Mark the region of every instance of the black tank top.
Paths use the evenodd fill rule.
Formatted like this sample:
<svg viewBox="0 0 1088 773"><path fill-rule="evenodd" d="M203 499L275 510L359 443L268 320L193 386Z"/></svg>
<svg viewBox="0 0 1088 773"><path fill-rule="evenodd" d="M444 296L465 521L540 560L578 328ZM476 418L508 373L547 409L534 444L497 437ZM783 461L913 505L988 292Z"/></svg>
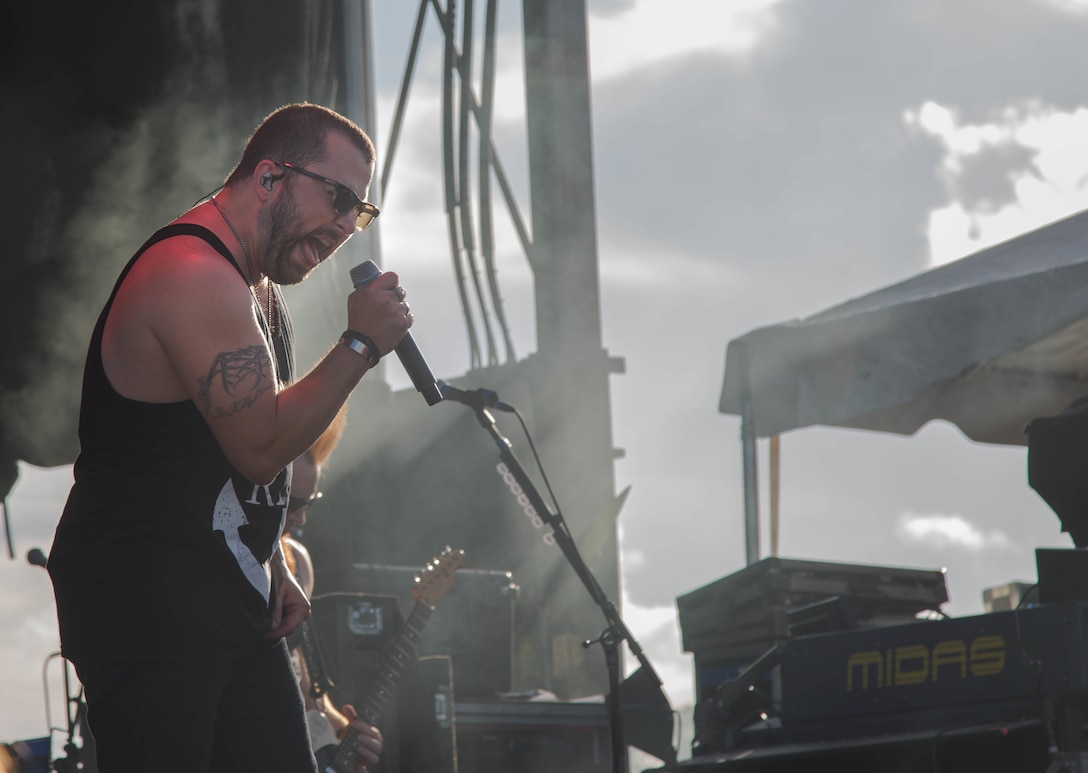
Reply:
<svg viewBox="0 0 1088 773"><path fill-rule="evenodd" d="M243 477L225 458L201 413L192 402L148 403L127 399L116 392L107 379L100 354L104 324L120 285L141 255L155 243L180 234L202 238L241 271L223 243L210 231L194 224L177 224L161 229L146 242L122 271L92 333L85 367L79 426L80 452L74 466L75 481L56 532L48 563L56 597L63 654L72 659L204 662L235 658L253 646L270 626L271 601L275 597L268 562L281 533L290 482L289 467L268 486L257 486ZM291 323L281 298L271 342L280 380L288 383L293 375Z"/></svg>

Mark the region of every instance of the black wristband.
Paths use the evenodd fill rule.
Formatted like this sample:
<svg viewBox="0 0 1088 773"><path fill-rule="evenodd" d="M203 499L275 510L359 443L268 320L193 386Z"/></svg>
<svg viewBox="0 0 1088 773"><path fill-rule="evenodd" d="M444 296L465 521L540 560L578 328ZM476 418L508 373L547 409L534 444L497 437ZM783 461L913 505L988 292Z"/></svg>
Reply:
<svg viewBox="0 0 1088 773"><path fill-rule="evenodd" d="M372 367L378 364L381 355L377 347L369 337L357 331L348 329L344 331L339 341L367 359Z"/></svg>

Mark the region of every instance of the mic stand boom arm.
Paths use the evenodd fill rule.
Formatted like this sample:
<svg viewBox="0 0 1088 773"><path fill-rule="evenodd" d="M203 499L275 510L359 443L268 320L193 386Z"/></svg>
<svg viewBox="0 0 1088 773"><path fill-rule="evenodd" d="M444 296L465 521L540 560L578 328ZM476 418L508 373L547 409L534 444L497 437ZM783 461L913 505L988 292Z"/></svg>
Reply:
<svg viewBox="0 0 1088 773"><path fill-rule="evenodd" d="M610 693L608 703L614 773L627 773L627 747L624 739L620 710L620 673L618 647L624 640L640 664L644 675L650 678L654 689L660 691L662 683L630 631L622 620L614 603L608 598L582 557L561 514L550 510L513 451L511 443L499 431L493 416L487 408L478 405L472 406L480 424L492 437L498 448L500 457L513 475L539 516L552 527L555 539L567 560L581 580L590 596L602 611L608 626L597 640L583 642L585 647L600 642L604 651L608 672Z"/></svg>

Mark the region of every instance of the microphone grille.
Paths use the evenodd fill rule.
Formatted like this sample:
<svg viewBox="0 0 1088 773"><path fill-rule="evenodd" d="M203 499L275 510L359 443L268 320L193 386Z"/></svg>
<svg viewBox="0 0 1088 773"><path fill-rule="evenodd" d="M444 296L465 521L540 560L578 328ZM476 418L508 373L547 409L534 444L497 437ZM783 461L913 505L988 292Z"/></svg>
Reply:
<svg viewBox="0 0 1088 773"><path fill-rule="evenodd" d="M355 288L363 287L375 278L381 273L381 269L371 260L367 260L352 268L350 271L352 281Z"/></svg>

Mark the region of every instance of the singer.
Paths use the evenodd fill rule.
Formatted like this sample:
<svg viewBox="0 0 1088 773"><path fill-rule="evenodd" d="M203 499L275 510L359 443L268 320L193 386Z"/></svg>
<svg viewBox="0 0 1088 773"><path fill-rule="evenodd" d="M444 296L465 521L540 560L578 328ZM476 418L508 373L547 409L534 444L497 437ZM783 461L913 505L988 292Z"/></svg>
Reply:
<svg viewBox="0 0 1088 773"><path fill-rule="evenodd" d="M284 106L264 118L247 142L240 160L221 187L148 239L122 271L90 337L83 384L75 481L57 528L47 567L54 585L63 655L74 664L84 688L101 771L213 772L316 771L300 692L284 640L310 613L309 602L285 563L279 539L291 490L290 465L323 434L367 370L402 341L413 321L397 276L390 271L347 294L346 334L303 378L294 379L291 321L277 286L301 282L358 230L370 225L379 210L366 200L376 161L371 139L350 120L324 107L303 103ZM359 741L380 752L380 734L359 721Z"/></svg>

